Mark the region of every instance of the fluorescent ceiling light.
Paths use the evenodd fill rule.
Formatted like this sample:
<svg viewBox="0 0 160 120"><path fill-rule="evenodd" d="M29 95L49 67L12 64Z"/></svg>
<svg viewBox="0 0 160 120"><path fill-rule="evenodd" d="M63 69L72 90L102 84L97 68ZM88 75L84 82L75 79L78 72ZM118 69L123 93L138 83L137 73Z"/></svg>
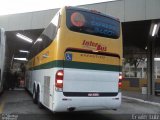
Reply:
<svg viewBox="0 0 160 120"><path fill-rule="evenodd" d="M155 24L152 32L152 36L155 36L156 31L157 27L157 24Z"/></svg>
<svg viewBox="0 0 160 120"><path fill-rule="evenodd" d="M29 61L25 58L13 58L16 60L25 61Z"/></svg>
<svg viewBox="0 0 160 120"><path fill-rule="evenodd" d="M28 53L29 53L29 51L23 50L19 50L19 52Z"/></svg>
<svg viewBox="0 0 160 120"><path fill-rule="evenodd" d="M160 58L154 58L154 61L160 61Z"/></svg>
<svg viewBox="0 0 160 120"><path fill-rule="evenodd" d="M34 43L35 44L38 42L42 42L42 38L38 38Z"/></svg>
<svg viewBox="0 0 160 120"><path fill-rule="evenodd" d="M41 42L42 40L42 38L38 38L37 41Z"/></svg>
<svg viewBox="0 0 160 120"><path fill-rule="evenodd" d="M19 33L17 33L16 36L28 42L32 43L33 41L33 40Z"/></svg>

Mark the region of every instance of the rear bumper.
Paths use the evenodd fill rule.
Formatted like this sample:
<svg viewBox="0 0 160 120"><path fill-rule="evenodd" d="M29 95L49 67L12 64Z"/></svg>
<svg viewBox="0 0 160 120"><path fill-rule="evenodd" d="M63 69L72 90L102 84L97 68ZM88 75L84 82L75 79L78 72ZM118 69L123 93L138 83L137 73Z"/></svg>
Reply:
<svg viewBox="0 0 160 120"><path fill-rule="evenodd" d="M53 109L51 109L55 112L61 112L73 110L73 111L77 111L94 110L103 110L108 109L106 110L116 109L120 107L121 103L121 92L118 93L117 96L100 97L65 97L62 92L56 92L55 95L54 103L53 104Z"/></svg>

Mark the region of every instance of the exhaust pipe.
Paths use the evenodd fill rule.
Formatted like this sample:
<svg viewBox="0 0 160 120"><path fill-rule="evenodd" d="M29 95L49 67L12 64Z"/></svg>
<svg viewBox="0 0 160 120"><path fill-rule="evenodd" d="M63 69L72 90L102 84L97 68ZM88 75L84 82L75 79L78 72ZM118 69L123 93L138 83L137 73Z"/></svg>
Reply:
<svg viewBox="0 0 160 120"><path fill-rule="evenodd" d="M75 107L70 107L66 109L70 112L73 112L75 109Z"/></svg>

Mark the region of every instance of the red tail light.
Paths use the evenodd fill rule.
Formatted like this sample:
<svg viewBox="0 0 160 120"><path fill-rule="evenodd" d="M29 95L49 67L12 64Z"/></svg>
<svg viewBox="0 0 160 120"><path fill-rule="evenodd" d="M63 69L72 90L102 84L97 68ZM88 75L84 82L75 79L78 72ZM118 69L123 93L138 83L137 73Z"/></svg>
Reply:
<svg viewBox="0 0 160 120"><path fill-rule="evenodd" d="M58 70L56 74L55 80L55 84L56 88L58 88L62 89L63 87L63 81L64 71L62 70Z"/></svg>
<svg viewBox="0 0 160 120"><path fill-rule="evenodd" d="M120 90L122 87L122 78L123 80L122 74L119 74L119 81L118 86Z"/></svg>

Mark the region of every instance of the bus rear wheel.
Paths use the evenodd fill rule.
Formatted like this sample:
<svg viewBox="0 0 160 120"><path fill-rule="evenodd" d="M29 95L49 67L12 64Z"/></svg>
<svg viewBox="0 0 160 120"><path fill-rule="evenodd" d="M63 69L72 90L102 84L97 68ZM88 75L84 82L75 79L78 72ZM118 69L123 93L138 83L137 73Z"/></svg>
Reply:
<svg viewBox="0 0 160 120"><path fill-rule="evenodd" d="M37 94L35 89L34 87L33 94L33 101L36 105L37 103Z"/></svg>
<svg viewBox="0 0 160 120"><path fill-rule="evenodd" d="M38 88L37 95L38 100L37 98L38 103L38 107L41 109L43 109L43 106L41 102L40 101L40 91Z"/></svg>

